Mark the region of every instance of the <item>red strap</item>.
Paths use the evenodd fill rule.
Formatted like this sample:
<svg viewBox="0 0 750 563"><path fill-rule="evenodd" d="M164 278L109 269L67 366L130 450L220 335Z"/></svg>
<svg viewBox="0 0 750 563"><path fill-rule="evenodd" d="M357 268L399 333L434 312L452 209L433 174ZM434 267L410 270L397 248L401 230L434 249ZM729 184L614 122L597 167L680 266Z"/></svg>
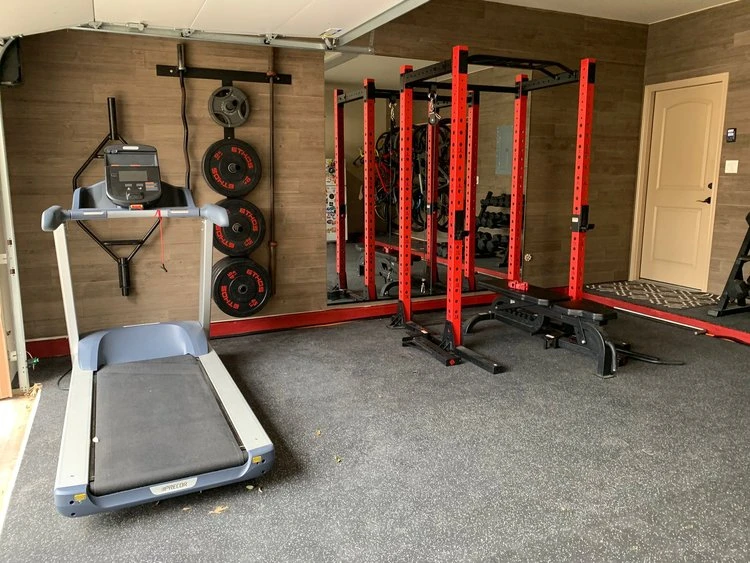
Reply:
<svg viewBox="0 0 750 563"><path fill-rule="evenodd" d="M163 234L163 226L162 224L163 220L160 209L156 209L156 215L159 221L160 242L161 252L161 265L162 269L166 272L168 271L165 265L165 254Z"/></svg>

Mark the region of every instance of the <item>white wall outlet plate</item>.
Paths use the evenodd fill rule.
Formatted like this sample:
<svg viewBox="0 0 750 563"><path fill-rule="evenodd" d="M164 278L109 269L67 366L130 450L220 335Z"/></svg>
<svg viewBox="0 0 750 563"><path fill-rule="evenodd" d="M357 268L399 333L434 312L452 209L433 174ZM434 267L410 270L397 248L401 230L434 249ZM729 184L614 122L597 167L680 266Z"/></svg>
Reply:
<svg viewBox="0 0 750 563"><path fill-rule="evenodd" d="M725 173L728 174L737 174L738 172L738 167L739 161L737 160L726 160L725 163Z"/></svg>

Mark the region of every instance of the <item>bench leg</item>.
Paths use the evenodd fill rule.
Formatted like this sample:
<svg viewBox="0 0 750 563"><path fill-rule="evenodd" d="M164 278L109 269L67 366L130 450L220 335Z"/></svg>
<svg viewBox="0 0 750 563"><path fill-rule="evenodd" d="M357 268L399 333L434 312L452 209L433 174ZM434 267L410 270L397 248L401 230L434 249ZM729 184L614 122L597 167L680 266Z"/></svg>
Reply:
<svg viewBox="0 0 750 563"><path fill-rule="evenodd" d="M592 356L596 362L596 373L599 377L606 378L613 377L616 370L617 355L615 347L606 337L605 333L597 326L587 322L580 321L572 325L575 331L568 337L558 339L558 345L564 348L586 353Z"/></svg>
<svg viewBox="0 0 750 563"><path fill-rule="evenodd" d="M387 283L386 283L381 290L381 296L384 297L388 297L390 296L390 292L394 287L398 287L398 281L391 281Z"/></svg>
<svg viewBox="0 0 750 563"><path fill-rule="evenodd" d="M466 325L464 330L464 334L469 334L473 329L475 325L482 321L494 319L494 316L492 312L488 312L486 313L480 313L471 318Z"/></svg>

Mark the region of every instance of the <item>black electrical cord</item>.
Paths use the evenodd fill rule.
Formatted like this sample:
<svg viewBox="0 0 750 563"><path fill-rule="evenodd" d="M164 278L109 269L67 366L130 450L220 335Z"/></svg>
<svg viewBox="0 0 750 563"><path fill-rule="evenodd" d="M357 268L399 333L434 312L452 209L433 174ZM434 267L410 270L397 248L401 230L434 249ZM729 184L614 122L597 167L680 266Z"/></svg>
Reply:
<svg viewBox="0 0 750 563"><path fill-rule="evenodd" d="M185 163L185 188L191 191L190 182L191 169L188 149L189 135L189 129L186 114L186 92L184 80L184 71L180 70L179 76L180 80L181 96L181 116L184 134L183 135L183 151Z"/></svg>
<svg viewBox="0 0 750 563"><path fill-rule="evenodd" d="M72 372L72 368L70 369L69 369L58 377L57 382L57 387L62 390L64 391L68 391L70 386L66 387L61 387L61 384L62 380Z"/></svg>

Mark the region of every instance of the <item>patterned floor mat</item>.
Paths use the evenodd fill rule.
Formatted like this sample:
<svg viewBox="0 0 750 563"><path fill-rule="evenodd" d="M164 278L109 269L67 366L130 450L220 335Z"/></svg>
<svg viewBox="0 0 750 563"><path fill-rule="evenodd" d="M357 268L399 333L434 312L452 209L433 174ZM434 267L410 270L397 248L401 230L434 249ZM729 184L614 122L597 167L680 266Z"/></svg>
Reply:
<svg viewBox="0 0 750 563"><path fill-rule="evenodd" d="M651 304L673 309L685 309L716 304L720 296L695 290L682 289L650 282L628 281L618 281L595 284L589 284L585 287L590 290L613 294L634 300L647 302Z"/></svg>

